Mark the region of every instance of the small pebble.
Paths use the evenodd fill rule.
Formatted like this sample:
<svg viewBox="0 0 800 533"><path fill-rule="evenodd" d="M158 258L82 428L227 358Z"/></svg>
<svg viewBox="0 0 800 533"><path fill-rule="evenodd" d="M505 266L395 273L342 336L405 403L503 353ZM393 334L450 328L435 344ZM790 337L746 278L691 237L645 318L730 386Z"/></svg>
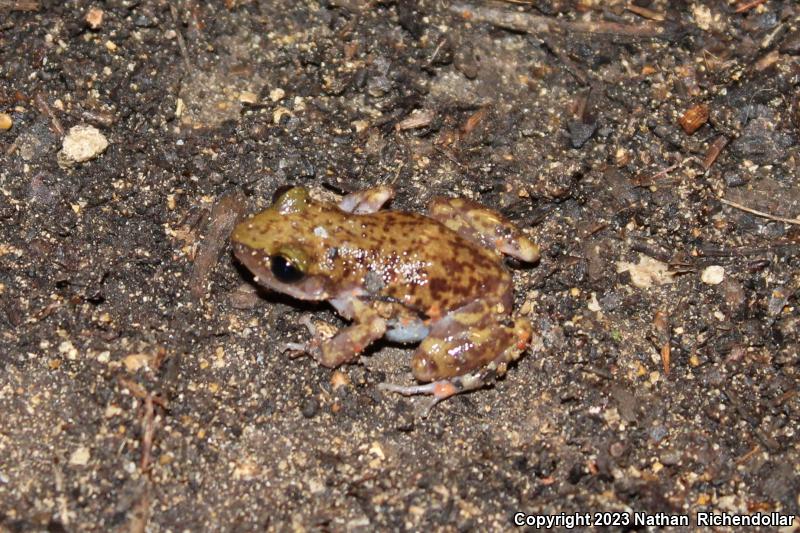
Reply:
<svg viewBox="0 0 800 533"><path fill-rule="evenodd" d="M716 285L720 283L724 280L725 276L725 271L723 267L718 265L712 265L703 270L701 275L701 279L703 283L710 285Z"/></svg>
<svg viewBox="0 0 800 533"><path fill-rule="evenodd" d="M703 104L698 104L688 109L678 120L680 125L687 134L691 135L707 122L709 118L709 109L707 105Z"/></svg>
<svg viewBox="0 0 800 533"><path fill-rule="evenodd" d="M747 177L743 174L737 171L731 171L725 173L723 177L725 182L726 186L731 187L739 187L746 184L748 181Z"/></svg>
<svg viewBox="0 0 800 533"><path fill-rule="evenodd" d="M85 19L90 28L97 30L102 24L103 19L104 15L104 11L101 9L93 7L86 13Z"/></svg>
<svg viewBox="0 0 800 533"><path fill-rule="evenodd" d="M84 447L79 447L72 453L69 459L69 464L72 466L85 466L88 462L90 458L90 452L88 448Z"/></svg>
<svg viewBox="0 0 800 533"><path fill-rule="evenodd" d="M319 404L316 398L311 397L307 399L303 404L301 410L302 415L306 418L312 418L316 415L319 408Z"/></svg>
<svg viewBox="0 0 800 533"><path fill-rule="evenodd" d="M335 391L343 387L350 385L350 380L347 374L337 370L332 373L331 380L331 385L333 390Z"/></svg>
<svg viewBox="0 0 800 533"><path fill-rule="evenodd" d="M276 89L271 90L269 94L269 96L272 102L277 102L281 100L285 97L285 92L283 89L279 88L274 88Z"/></svg>
<svg viewBox="0 0 800 533"><path fill-rule="evenodd" d="M59 154L59 162L67 165L77 163L81 163L93 159L104 151L108 147L108 142L105 136L96 128L92 126L79 125L71 128L63 141L62 150Z"/></svg>
<svg viewBox="0 0 800 533"><path fill-rule="evenodd" d="M250 91L244 91L239 94L239 100L241 103L252 104L256 104L258 101L258 95Z"/></svg>
<svg viewBox="0 0 800 533"><path fill-rule="evenodd" d="M9 130L13 126L13 121L10 115L6 113L0 113L0 130L5 131Z"/></svg>

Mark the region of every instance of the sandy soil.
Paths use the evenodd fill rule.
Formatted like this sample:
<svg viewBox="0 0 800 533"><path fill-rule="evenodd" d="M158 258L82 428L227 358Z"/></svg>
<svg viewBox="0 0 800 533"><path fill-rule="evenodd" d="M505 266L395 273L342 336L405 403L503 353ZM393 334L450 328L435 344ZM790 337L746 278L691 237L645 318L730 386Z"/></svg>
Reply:
<svg viewBox="0 0 800 533"><path fill-rule="evenodd" d="M0 12L0 531L369 530L511 528L514 513L668 513L800 513L798 360L800 319L800 8L795 1L527 1L460 4L436 1L90 1L2 0ZM303 315L342 325L327 304L305 305L259 290L231 254L227 237L237 218L265 207L278 186L301 183L329 195L392 182L399 192L394 207L420 212L433 195L464 196L499 210L541 244L544 257L532 268L514 264L517 313L530 316L543 349L522 359L495 386L443 402L425 419L418 415L419 400L380 393L382 381L410 383L409 348L383 344L339 373L279 352L281 342L304 340Z"/></svg>

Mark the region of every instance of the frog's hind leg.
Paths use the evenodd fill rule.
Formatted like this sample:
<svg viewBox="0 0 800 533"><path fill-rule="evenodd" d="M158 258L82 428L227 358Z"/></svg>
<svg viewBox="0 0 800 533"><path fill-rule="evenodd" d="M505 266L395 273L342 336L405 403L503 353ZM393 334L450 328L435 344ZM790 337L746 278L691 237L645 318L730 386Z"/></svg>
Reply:
<svg viewBox="0 0 800 533"><path fill-rule="evenodd" d="M493 249L526 262L536 262L539 257L539 247L531 241L515 226L498 213L475 202L461 198L454 198L436 197L428 205L428 215L464 237L488 248Z"/></svg>
<svg viewBox="0 0 800 533"><path fill-rule="evenodd" d="M387 383L382 383L378 385L379 389L384 391L397 393L408 396L413 395L430 395L431 399L425 404L420 413L426 417L434 406L443 400L460 393L480 388L486 384L491 378L487 375L488 367L487 370L463 375L448 379L440 380L425 384L409 386Z"/></svg>
<svg viewBox="0 0 800 533"><path fill-rule="evenodd" d="M515 319L511 325L503 325L490 313L486 302L474 302L436 321L429 335L420 345L412 359L412 371L418 381L430 383L411 386L403 386L385 383L378 386L383 390L407 395L424 394L433 396L427 410L440 401L460 393L480 388L504 374L510 362L516 360L529 345L531 337L531 326L529 321L521 318Z"/></svg>

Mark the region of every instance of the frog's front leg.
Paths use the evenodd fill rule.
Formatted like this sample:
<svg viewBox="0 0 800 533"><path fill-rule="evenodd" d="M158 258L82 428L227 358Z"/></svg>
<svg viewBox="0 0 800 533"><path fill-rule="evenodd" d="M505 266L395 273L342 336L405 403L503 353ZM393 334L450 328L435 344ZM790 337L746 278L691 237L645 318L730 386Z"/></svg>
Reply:
<svg viewBox="0 0 800 533"><path fill-rule="evenodd" d="M332 338L325 340L314 331L311 332L313 336L312 340L304 344L288 343L285 347L308 353L323 366L333 368L356 359L372 342L382 337L386 330L386 322L378 313L367 304L355 298L349 303L350 310L347 316L352 316L354 322L349 326L342 329Z"/></svg>
<svg viewBox="0 0 800 533"><path fill-rule="evenodd" d="M515 226L495 211L488 209L477 203L463 198L452 198L436 197L429 203L428 208L429 215L447 227L463 236L488 248L493 249L526 262L536 262L539 257L539 247L531 241Z"/></svg>
<svg viewBox="0 0 800 533"><path fill-rule="evenodd" d="M381 185L364 190L351 193L345 196L339 201L338 206L341 210L349 213L360 214L366 214L373 213L380 210L387 202L394 198L395 192L392 187Z"/></svg>
<svg viewBox="0 0 800 533"><path fill-rule="evenodd" d="M380 389L407 395L428 394L433 396L428 409L440 401L456 394L482 387L505 372L508 364L519 357L529 344L531 337L531 325L527 320L520 318L514 319L512 324L504 325L499 321L504 317L492 313L493 304L482 301L476 301L448 314L434 324L428 336L422 342L412 358L412 372L417 380L426 384L406 387L392 384L381 384Z"/></svg>

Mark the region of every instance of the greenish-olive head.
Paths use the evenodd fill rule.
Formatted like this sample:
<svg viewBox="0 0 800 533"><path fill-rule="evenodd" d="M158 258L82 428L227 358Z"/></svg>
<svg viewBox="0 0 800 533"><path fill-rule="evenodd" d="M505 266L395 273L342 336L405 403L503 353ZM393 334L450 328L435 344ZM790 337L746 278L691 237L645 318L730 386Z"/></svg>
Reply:
<svg viewBox="0 0 800 533"><path fill-rule="evenodd" d="M277 190L272 204L269 208L245 220L236 226L231 237L235 255L256 277L257 282L272 289L302 299L319 300L328 299L327 278L319 267L324 258L324 251L327 246L324 228L330 209L312 199L304 187L289 187Z"/></svg>

